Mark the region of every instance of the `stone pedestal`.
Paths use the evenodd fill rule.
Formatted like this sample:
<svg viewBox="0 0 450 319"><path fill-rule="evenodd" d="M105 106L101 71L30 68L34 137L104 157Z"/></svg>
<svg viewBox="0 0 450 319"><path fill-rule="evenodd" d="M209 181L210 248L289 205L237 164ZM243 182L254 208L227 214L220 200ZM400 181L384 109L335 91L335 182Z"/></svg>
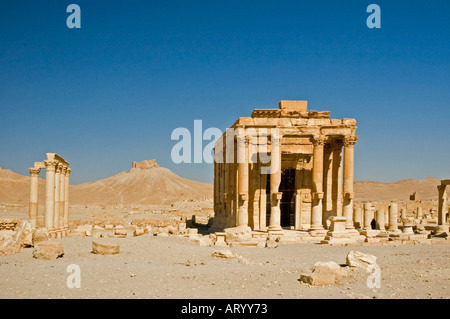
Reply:
<svg viewBox="0 0 450 319"><path fill-rule="evenodd" d="M410 218L406 218L404 219L402 218L403 227L402 229L402 233L405 235L414 235L413 227L414 225L414 220Z"/></svg>
<svg viewBox="0 0 450 319"><path fill-rule="evenodd" d="M346 219L347 218L343 217L334 216L329 219L331 223L330 226L330 230L326 234L325 239L320 242L321 244L338 245L342 245L357 244L356 240L350 236L346 228Z"/></svg>

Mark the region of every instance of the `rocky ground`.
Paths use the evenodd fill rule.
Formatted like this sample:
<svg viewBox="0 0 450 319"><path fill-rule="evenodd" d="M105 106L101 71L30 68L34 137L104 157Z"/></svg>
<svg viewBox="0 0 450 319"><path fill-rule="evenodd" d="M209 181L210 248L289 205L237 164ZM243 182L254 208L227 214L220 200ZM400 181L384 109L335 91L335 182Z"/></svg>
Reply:
<svg viewBox="0 0 450 319"><path fill-rule="evenodd" d="M200 246L195 240L180 236L154 236L149 233L136 237L132 237L133 229L127 229L129 238L111 238L77 237L56 239L64 248L64 256L55 260L38 260L33 257L33 248L24 248L18 253L0 256L0 299L15 298L202 298L210 299L239 298L265 299L270 298L450 298L450 249L449 240L439 240L434 244L332 247L315 243L280 244L277 248ZM347 267L350 275L338 279L335 285L313 286L300 282L300 274L318 262L333 261L344 266L346 257L351 249L376 256L381 270L381 285L380 289L367 287L367 279L371 274L364 270ZM162 221L185 218L195 213L210 214L207 204L181 202L176 205L177 212L167 213L173 206L148 209L112 209L73 207L71 214L73 222L78 221L82 224L88 221L117 219L128 225L137 219L153 218ZM120 244L120 253L116 255L99 255L92 252L92 241L103 241ZM81 274L81 288L68 288L67 279L71 274L68 270L72 264L79 265ZM1 210L0 218L26 219L26 207L12 207ZM234 254L235 258L220 258L213 256L214 251L228 249Z"/></svg>
<svg viewBox="0 0 450 319"><path fill-rule="evenodd" d="M450 251L448 243L428 245L351 246L343 247L333 247L309 243L280 245L276 248L226 248L241 257L228 259L213 257L212 252L225 248L199 246L188 238L175 236L163 237L144 235L137 237L103 239L120 244L120 253L116 255L97 255L91 253L93 241L97 239L91 237L58 239L64 249L64 256L55 260L37 260L32 257L32 248L25 248L19 253L0 257L0 298L208 298L379 298L450 298L450 269L448 265ZM310 286L299 281L301 271L320 261L333 261L339 264L346 264L346 254L352 249L377 256L377 263L381 269L381 287L372 289L367 287L367 279L370 274L362 270L351 268L348 277L339 279L337 284L329 286ZM81 273L81 288L67 288L67 278L72 274L66 271L70 264L79 265Z"/></svg>

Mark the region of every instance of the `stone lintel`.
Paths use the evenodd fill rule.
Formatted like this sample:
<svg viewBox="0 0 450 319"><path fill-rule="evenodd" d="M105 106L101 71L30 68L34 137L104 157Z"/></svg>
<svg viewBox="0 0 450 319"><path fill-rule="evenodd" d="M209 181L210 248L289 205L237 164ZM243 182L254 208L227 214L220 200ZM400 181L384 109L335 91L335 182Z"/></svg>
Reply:
<svg viewBox="0 0 450 319"><path fill-rule="evenodd" d="M66 165L68 166L69 164L64 158L55 153L46 153L47 157L47 160L52 161L56 161L60 162L64 165Z"/></svg>
<svg viewBox="0 0 450 319"><path fill-rule="evenodd" d="M283 100L279 102L279 109L284 110L292 110L300 112L306 112L307 110L307 101L289 100Z"/></svg>

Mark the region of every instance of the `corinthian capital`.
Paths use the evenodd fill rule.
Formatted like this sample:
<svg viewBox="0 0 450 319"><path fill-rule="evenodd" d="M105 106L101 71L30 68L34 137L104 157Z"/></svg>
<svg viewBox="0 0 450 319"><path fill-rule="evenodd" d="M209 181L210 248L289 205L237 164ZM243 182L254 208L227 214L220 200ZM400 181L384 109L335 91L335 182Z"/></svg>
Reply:
<svg viewBox="0 0 450 319"><path fill-rule="evenodd" d="M321 146L323 146L325 142L326 138L326 136L322 135L314 135L311 139L312 144L313 142L314 147Z"/></svg>
<svg viewBox="0 0 450 319"><path fill-rule="evenodd" d="M45 167L45 169L51 171L55 171L57 166L59 162L55 160L46 160L44 161Z"/></svg>
<svg viewBox="0 0 450 319"><path fill-rule="evenodd" d="M353 147L358 139L358 136L345 136L343 140L344 144L344 147Z"/></svg>
<svg viewBox="0 0 450 319"><path fill-rule="evenodd" d="M39 176L40 170L42 169L38 168L29 168L30 177L31 176Z"/></svg>

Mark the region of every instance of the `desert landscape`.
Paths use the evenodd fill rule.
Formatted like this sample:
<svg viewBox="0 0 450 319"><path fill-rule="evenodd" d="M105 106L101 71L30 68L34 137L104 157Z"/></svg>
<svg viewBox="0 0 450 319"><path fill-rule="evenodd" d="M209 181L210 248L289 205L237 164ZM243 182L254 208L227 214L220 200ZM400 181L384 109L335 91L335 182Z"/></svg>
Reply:
<svg viewBox="0 0 450 319"><path fill-rule="evenodd" d="M212 228L214 215L211 185L183 179L152 160L134 164L130 170L100 181L71 186L70 231L65 238L56 239L63 246L63 255L45 260L35 256L33 247L42 234L30 233L22 235L22 247L8 251L7 239L21 231L20 224L27 221L28 209L24 201L29 192L30 178L5 169L0 169L2 254L0 258L0 298L186 298L249 298L261 299L274 298L347 298L351 299L370 298L449 298L450 272L448 265L450 251L446 237L416 241L393 241L352 245L321 245L319 240L295 241L295 231L285 230L285 238L254 245L219 244ZM395 183L355 182L357 204L380 198L375 204L380 207L394 200L402 200L410 215L415 214L416 207L422 206L433 212L437 209L436 178L421 180L408 180ZM300 276L319 262L334 262L345 270L344 275L336 277L332 283L319 284L301 282ZM367 283L368 273L364 267L351 267L347 265L347 256L352 250L375 257L381 273L380 287L368 288ZM67 266L77 264L81 271L81 289L69 289ZM103 255L93 253L93 242L118 247L120 253ZM154 182L161 184L156 194L151 191ZM44 221L41 213L36 224L42 228ZM419 200L410 200L410 195L415 191ZM45 189L45 181L39 179L39 188Z"/></svg>
<svg viewBox="0 0 450 319"><path fill-rule="evenodd" d="M342 307L348 299L450 299L450 175L448 137L450 133L449 1L338 1L107 1L2 1L0 13L0 146L0 300L17 315L23 308L11 307L12 300L49 299L145 299L144 314L178 317L187 314L207 316L258 315L281 318L281 310L293 315L340 313L361 315L354 306ZM377 307L373 302L363 310L379 310L384 316L394 308L404 317L418 306ZM131 316L138 309L105 300L98 314L123 309ZM340 306L326 305L324 299L339 299ZM30 306L30 315L37 316L37 306ZM45 307L47 314L54 315L53 307ZM442 312L432 305L433 314Z"/></svg>

